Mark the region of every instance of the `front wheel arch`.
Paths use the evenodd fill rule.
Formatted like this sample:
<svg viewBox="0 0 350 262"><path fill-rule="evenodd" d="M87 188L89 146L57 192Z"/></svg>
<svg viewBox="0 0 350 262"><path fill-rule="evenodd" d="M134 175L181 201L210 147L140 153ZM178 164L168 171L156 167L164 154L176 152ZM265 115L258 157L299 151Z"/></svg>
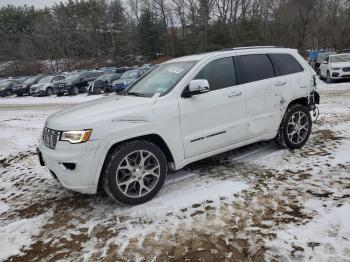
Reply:
<svg viewBox="0 0 350 262"><path fill-rule="evenodd" d="M125 143L135 140L144 140L152 143L156 145L161 149L164 154L166 158L168 163L168 167L171 171L175 169L174 165L175 161L170 149L168 145L165 141L160 135L156 134L147 134L149 135L145 135L139 136L118 142L110 146L106 154L105 154L101 170L98 174L99 175L98 182L99 186L98 186L100 189L102 175L104 172L108 163L109 159L110 156L113 151L122 144Z"/></svg>
<svg viewBox="0 0 350 262"><path fill-rule="evenodd" d="M107 158L105 168L101 174L100 185L109 196L117 202L124 205L135 205L143 203L153 198L157 194L164 184L168 169L167 160L162 150L157 145L145 140L136 140L138 139L119 144L111 153ZM142 162L142 157L145 153L153 157L153 163L148 163L146 168L145 162ZM154 171L150 171L149 164L155 164L155 167L158 171L156 176ZM128 194L130 187L129 188L130 183L133 183L133 188L129 191L136 191L136 193ZM130 155L139 155L132 160L127 160L124 162ZM145 183L153 176L153 182ZM123 161L125 166L121 167L122 173L119 168ZM126 176L128 181L125 182L124 176ZM143 195L144 190L143 188L147 189ZM125 186L125 188L121 188L121 186ZM123 176L120 179L119 175ZM124 170L130 170L127 172ZM146 157L145 159L150 159Z"/></svg>

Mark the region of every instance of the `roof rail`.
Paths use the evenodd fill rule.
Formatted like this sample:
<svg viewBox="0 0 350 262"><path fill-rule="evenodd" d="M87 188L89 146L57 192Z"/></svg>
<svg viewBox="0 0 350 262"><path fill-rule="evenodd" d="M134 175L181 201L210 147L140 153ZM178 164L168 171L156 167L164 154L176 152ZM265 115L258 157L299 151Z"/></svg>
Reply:
<svg viewBox="0 0 350 262"><path fill-rule="evenodd" d="M272 48L285 48L282 46L249 46L245 47L239 47L229 48L225 48L219 51L230 51L237 50L252 49L257 49Z"/></svg>

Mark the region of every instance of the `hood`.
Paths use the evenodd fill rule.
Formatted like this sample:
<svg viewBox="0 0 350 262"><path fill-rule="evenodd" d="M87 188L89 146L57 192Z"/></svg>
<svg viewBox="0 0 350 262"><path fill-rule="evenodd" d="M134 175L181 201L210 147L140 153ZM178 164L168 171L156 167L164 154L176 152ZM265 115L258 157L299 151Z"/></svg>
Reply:
<svg viewBox="0 0 350 262"><path fill-rule="evenodd" d="M47 120L47 126L52 129L61 131L68 130L77 130L93 128L96 126L98 127L100 122L109 121L126 121L126 116L138 117L142 117L141 115L147 114L148 109L150 109L157 99L153 98L149 98L130 96L121 96L113 95L111 96L94 100L74 106L70 108L56 113L50 116Z"/></svg>
<svg viewBox="0 0 350 262"><path fill-rule="evenodd" d="M102 86L108 84L108 81L102 80L98 79L100 80L95 80L90 82L94 83L95 86Z"/></svg>
<svg viewBox="0 0 350 262"><path fill-rule="evenodd" d="M44 83L40 84L35 84L31 86L31 89L36 89L41 88L47 85L49 83Z"/></svg>
<svg viewBox="0 0 350 262"><path fill-rule="evenodd" d="M119 79L113 82L115 84L121 84L125 85L129 84L137 79L135 78L132 78L128 79Z"/></svg>
<svg viewBox="0 0 350 262"><path fill-rule="evenodd" d="M24 89L26 86L26 84L18 84L13 86L14 89L18 89L23 87Z"/></svg>
<svg viewBox="0 0 350 262"><path fill-rule="evenodd" d="M0 85L0 89L4 89L9 87L9 85Z"/></svg>
<svg viewBox="0 0 350 262"><path fill-rule="evenodd" d="M57 81L53 84L57 85L62 84L66 84L68 82L73 82L71 81L64 80L61 80Z"/></svg>
<svg viewBox="0 0 350 262"><path fill-rule="evenodd" d="M339 62L337 63L331 63L330 66L333 67L338 67L342 68L345 67L350 67L350 62Z"/></svg>

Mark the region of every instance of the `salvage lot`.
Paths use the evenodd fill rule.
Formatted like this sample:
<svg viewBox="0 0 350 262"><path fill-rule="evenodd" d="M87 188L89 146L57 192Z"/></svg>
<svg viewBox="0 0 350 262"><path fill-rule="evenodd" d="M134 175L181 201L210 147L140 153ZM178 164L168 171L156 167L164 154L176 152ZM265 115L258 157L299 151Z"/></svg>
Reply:
<svg viewBox="0 0 350 262"><path fill-rule="evenodd" d="M169 175L166 184L156 198L149 202L135 207L120 207L102 193L90 197L66 191L49 174L47 169L39 166L34 149L47 116L72 104L96 98L80 95L76 97L48 98L10 98L0 101L0 260L20 261L39 260L95 260L103 258L107 261L136 260L182 261L186 258L197 261L199 257L205 260L250 261L274 260L350 261L350 132L350 83L326 85L320 82L321 105L319 118L315 124L309 141L300 151L280 150L271 142L260 143L197 162L176 173Z"/></svg>

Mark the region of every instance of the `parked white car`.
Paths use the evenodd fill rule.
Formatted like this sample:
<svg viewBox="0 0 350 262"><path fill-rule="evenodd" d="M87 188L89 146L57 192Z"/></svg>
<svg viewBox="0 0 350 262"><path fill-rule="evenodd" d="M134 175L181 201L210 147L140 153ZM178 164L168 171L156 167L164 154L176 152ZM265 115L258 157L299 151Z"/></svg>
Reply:
<svg viewBox="0 0 350 262"><path fill-rule="evenodd" d="M30 95L37 96L51 96L53 93L54 95L54 83L60 80L66 79L64 75L50 75L52 76L47 76L42 78L38 83L31 86L30 89Z"/></svg>
<svg viewBox="0 0 350 262"><path fill-rule="evenodd" d="M322 79L326 79L326 83L331 83L335 80L344 79L350 79L350 54L339 54L335 55L331 55L324 59L321 65L320 66L320 78Z"/></svg>
<svg viewBox="0 0 350 262"><path fill-rule="evenodd" d="M310 111L314 110L320 99L316 91L315 73L305 60L295 50L280 48L263 48L241 48L183 57L168 61L158 66L147 75L134 84L121 96L115 95L81 104L64 111L53 114L46 121L38 150L41 164L46 166L65 188L83 193L91 194L96 193L99 184L115 200L124 204L139 204L149 200L156 195L164 183L168 170L178 170L192 162L259 141L275 139L279 145L293 149L302 147L307 141L311 132L312 122Z"/></svg>

